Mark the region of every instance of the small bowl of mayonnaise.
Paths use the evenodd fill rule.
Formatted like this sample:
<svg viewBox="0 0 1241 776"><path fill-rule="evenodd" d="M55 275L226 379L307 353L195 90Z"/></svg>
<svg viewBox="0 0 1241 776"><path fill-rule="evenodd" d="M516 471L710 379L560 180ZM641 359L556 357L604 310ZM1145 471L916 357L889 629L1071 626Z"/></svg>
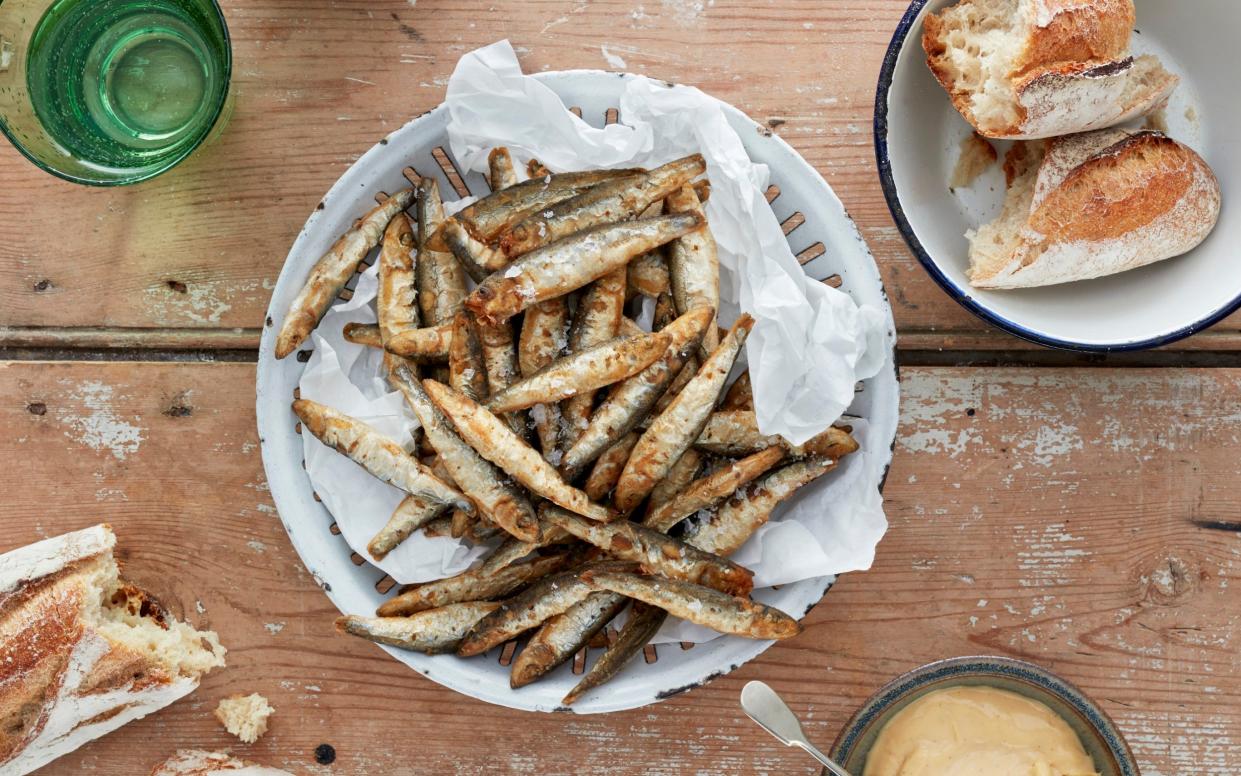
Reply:
<svg viewBox="0 0 1241 776"><path fill-rule="evenodd" d="M1141 776L1132 752L1111 718L1077 687L1037 665L1002 657L959 657L924 665L891 681L872 696L845 726L832 749L831 757L856 776Z"/></svg>

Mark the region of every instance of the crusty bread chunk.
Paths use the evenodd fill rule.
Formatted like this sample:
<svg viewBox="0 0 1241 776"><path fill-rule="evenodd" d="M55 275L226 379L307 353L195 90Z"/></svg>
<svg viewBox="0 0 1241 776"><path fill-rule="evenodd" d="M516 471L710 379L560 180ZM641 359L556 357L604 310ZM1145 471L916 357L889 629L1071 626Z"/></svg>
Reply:
<svg viewBox="0 0 1241 776"><path fill-rule="evenodd" d="M168 705L196 688L203 673L224 664L224 650L215 633L197 630L172 618L154 599L120 579L112 553L116 539L108 525L98 526L49 539L0 555L0 699L0 773L25 774L101 735Z"/></svg>
<svg viewBox="0 0 1241 776"><path fill-rule="evenodd" d="M1049 285L1106 276L1182 254L1202 243L1218 221L1221 204L1220 185L1206 163L1193 150L1157 132L1110 129L1042 141L1015 143L1004 164L1010 183L1000 217L967 235L971 243L968 275L973 286L983 288L1019 288Z"/></svg>
<svg viewBox="0 0 1241 776"><path fill-rule="evenodd" d="M267 731L267 720L275 710L262 695L256 693L248 695L233 695L221 700L214 713L216 717L224 726L228 732L236 736L246 743L253 743Z"/></svg>
<svg viewBox="0 0 1241 776"><path fill-rule="evenodd" d="M931 71L948 92L956 109L983 135L995 138L1037 139L1109 127L1149 113L1164 103L1179 79L1166 71L1154 56L1131 58L1129 44L1135 14L1132 0L963 0L924 20L923 45Z"/></svg>
<svg viewBox="0 0 1241 776"><path fill-rule="evenodd" d="M197 750L180 750L152 770L150 776L214 776L221 773L227 776L293 776L287 771L263 766L232 757L226 753Z"/></svg>

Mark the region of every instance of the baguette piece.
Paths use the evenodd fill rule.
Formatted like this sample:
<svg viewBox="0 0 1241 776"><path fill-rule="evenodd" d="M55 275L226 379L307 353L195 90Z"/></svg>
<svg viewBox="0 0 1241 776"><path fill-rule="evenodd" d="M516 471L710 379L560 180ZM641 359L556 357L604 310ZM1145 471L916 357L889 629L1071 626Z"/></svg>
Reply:
<svg viewBox="0 0 1241 776"><path fill-rule="evenodd" d="M260 765L235 758L224 752L210 752L202 750L179 750L152 770L150 776L213 776L224 773L228 776L294 776L290 772Z"/></svg>
<svg viewBox="0 0 1241 776"><path fill-rule="evenodd" d="M1011 150L1005 164L1010 183L1001 217L966 235L971 240L969 278L973 287L1007 289L1049 285L1106 276L1182 254L1199 245L1214 227L1220 215L1221 195L1218 180L1196 152L1158 132L1111 129L1043 141L1019 143Z"/></svg>
<svg viewBox="0 0 1241 776"><path fill-rule="evenodd" d="M112 552L116 539L108 525L97 526L46 540L0 555L0 701L0 773L26 774L96 738L170 704L194 690L203 674L224 664L224 650L216 635L174 620L153 598L120 580Z"/></svg>
<svg viewBox="0 0 1241 776"><path fill-rule="evenodd" d="M1147 114L1162 105L1180 80L1166 71L1155 56L1131 57L1130 39L1135 17L1133 0L963 0L924 20L923 45L929 67L963 117L983 135L994 138L1037 139L1110 127Z"/></svg>

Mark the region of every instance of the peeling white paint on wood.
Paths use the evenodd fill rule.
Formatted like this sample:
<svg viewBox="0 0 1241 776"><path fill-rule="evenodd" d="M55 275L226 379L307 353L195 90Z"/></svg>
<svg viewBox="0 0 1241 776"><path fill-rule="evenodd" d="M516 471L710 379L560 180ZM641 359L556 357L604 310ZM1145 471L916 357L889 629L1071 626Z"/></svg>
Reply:
<svg viewBox="0 0 1241 776"><path fill-rule="evenodd" d="M144 438L144 429L117 414L113 406L116 391L112 386L97 380L87 380L76 384L70 381L61 381L70 387L66 392L67 398L81 405L84 413L72 408L59 413L59 420L70 428L63 433L69 438L96 451L106 451L119 461L123 461L138 450Z"/></svg>

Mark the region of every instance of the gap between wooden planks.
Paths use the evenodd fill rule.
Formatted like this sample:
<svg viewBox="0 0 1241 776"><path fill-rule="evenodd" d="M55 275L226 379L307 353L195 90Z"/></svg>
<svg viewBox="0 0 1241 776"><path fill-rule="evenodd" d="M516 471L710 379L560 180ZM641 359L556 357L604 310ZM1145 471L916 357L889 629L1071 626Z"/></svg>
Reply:
<svg viewBox="0 0 1241 776"><path fill-rule="evenodd" d="M1241 621L1241 534L1235 460L1241 404L1241 370L904 369L902 424L885 496L891 526L870 572L846 574L808 618L808 632L706 686L639 711L592 717L527 715L466 699L413 673L371 645L333 633L334 609L292 551L267 493L253 413L254 366L245 364L79 363L0 362L0 487L0 551L105 519L117 529L125 572L193 624L218 630L230 651L229 668L213 673L192 697L51 764L44 774L142 773L177 747L221 748L299 773L406 774L525 772L574 775L603 762L615 774L813 773L812 766L740 717L736 696L745 680L762 677L789 698L814 739L826 745L866 695L900 671L952 654L996 653L1035 660L1079 683L1118 720L1148 774L1222 773L1241 760ZM270 734L251 747L229 738L210 715L219 697L236 692L266 694L277 708ZM313 764L313 749L324 742L335 746L339 760L329 769Z"/></svg>
<svg viewBox="0 0 1241 776"><path fill-rule="evenodd" d="M1226 331L1202 333L1194 337L1194 349L1184 350L1177 345L1146 351L1103 354L1063 351L1039 347L1000 332L958 335L914 331L897 333L897 358L899 366L983 366L1157 368L1241 368L1241 336ZM33 361L76 361L257 362L260 329L176 329L0 327L0 360Z"/></svg>

